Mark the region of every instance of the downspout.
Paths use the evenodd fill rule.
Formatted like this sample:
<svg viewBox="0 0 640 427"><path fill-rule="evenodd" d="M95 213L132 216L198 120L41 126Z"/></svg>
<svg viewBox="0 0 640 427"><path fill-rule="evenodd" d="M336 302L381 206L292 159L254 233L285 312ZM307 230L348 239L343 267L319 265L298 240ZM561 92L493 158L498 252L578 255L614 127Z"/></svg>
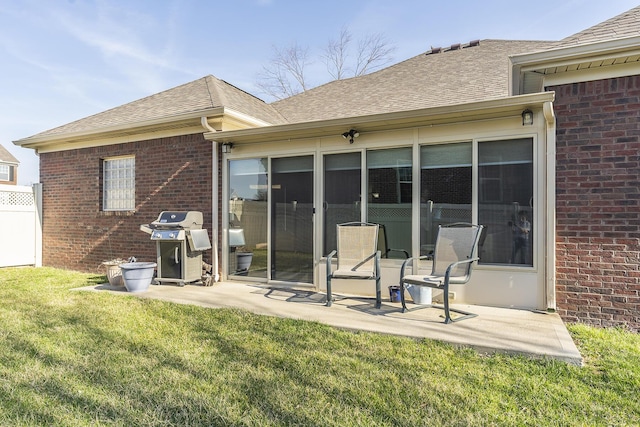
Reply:
<svg viewBox="0 0 640 427"><path fill-rule="evenodd" d="M546 300L547 310L556 310L556 199L556 121L552 102L545 102L543 105L543 113L546 123L546 223L546 231L545 276Z"/></svg>
<svg viewBox="0 0 640 427"><path fill-rule="evenodd" d="M219 217L218 188L219 184L218 175L218 142L213 139L212 160L212 214L212 277L214 282L220 282L218 250L219 224ZM214 128L210 126L206 116L201 116L201 126L211 133L217 132Z"/></svg>

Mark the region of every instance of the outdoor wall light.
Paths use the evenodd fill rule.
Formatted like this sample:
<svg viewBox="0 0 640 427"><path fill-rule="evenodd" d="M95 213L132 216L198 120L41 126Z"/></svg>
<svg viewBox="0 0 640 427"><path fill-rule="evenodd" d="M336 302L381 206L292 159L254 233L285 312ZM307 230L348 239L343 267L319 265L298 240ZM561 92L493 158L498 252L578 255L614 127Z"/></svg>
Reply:
<svg viewBox="0 0 640 427"><path fill-rule="evenodd" d="M533 124L533 113L531 110L527 109L522 112L522 125L524 126Z"/></svg>
<svg viewBox="0 0 640 427"><path fill-rule="evenodd" d="M350 144L351 144L355 141L353 140L359 136L359 132L358 131L354 129L351 129L347 132L342 133L342 137L349 140Z"/></svg>
<svg viewBox="0 0 640 427"><path fill-rule="evenodd" d="M227 142L225 143L223 143L221 147L222 147L222 153L228 154L232 152L231 151L233 147L233 143Z"/></svg>

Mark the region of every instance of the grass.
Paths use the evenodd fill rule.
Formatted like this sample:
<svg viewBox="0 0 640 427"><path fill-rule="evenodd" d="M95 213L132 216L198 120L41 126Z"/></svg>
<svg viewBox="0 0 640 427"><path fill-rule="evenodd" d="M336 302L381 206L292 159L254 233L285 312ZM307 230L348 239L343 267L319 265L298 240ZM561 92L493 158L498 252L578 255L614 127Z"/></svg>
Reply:
<svg viewBox="0 0 640 427"><path fill-rule="evenodd" d="M70 289L105 282L105 277L45 268L0 268L0 425L52 425L255 426L286 425L319 426L451 425L456 426L512 425L559 426L640 425L640 335L618 329L597 329L581 325L568 326L586 361L585 367L502 355L485 355L432 341L338 330L317 323L260 316L239 310L209 309L104 293L78 292Z"/></svg>

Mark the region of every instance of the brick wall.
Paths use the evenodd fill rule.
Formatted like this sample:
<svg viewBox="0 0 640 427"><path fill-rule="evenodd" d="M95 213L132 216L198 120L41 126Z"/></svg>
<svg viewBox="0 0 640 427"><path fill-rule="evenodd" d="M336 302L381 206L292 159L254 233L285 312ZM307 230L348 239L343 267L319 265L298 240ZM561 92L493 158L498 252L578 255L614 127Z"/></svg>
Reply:
<svg viewBox="0 0 640 427"><path fill-rule="evenodd" d="M567 321L581 322L604 327L624 325L636 331L640 329L640 76L571 84L546 88L556 92L555 110L557 117L557 233L556 237L557 257L557 304L560 315Z"/></svg>
<svg viewBox="0 0 640 427"><path fill-rule="evenodd" d="M140 261L156 261L156 244L150 240L150 236L139 230L139 226L155 220L160 212L166 210L191 210L202 211L204 216L204 228L208 229L211 237L212 191L212 142L204 140L202 134L189 135L75 150L40 154L40 178L43 185L43 265L81 271L105 273L101 262L117 257L126 258L133 255ZM135 154L136 192L136 209L132 212L103 212L101 197L101 160L107 157ZM204 260L211 263L211 251L205 251Z"/></svg>

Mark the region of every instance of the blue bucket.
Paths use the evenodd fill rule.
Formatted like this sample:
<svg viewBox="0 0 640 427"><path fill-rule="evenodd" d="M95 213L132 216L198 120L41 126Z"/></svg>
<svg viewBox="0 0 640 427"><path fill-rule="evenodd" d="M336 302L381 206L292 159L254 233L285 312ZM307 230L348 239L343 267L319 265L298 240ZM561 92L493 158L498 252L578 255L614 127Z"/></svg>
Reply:
<svg viewBox="0 0 640 427"><path fill-rule="evenodd" d="M400 286L398 285L389 286L390 301L393 302L401 302L401 293Z"/></svg>

